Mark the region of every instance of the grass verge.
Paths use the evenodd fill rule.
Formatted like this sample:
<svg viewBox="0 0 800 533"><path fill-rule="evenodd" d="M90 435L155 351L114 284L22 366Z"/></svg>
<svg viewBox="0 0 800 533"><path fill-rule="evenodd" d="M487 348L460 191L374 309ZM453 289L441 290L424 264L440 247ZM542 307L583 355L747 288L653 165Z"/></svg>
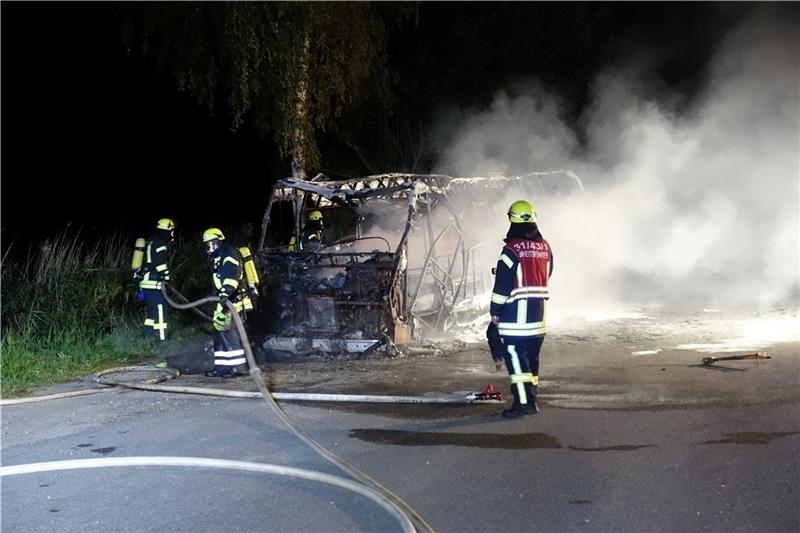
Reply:
<svg viewBox="0 0 800 533"><path fill-rule="evenodd" d="M6 398L28 394L35 388L83 378L99 369L141 362L155 356L174 343L202 335L188 316L174 312L170 318L172 340L160 344L143 338L144 303L135 300L135 288L131 283L130 256L133 241L114 233L91 240L82 239L79 230L70 236L65 232L34 247L21 257L11 259L6 249L3 254L0 317L0 392ZM176 257L175 277L184 280L187 285L197 284L204 265L187 247L187 259Z"/></svg>

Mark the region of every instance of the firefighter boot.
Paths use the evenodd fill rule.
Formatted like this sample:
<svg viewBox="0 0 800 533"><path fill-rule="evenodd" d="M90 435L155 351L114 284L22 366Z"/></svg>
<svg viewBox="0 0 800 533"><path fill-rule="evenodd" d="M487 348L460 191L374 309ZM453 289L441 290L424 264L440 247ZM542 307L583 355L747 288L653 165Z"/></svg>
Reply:
<svg viewBox="0 0 800 533"><path fill-rule="evenodd" d="M531 404L521 404L513 406L511 409L504 410L502 413L502 417L508 419L516 419L526 415L532 415L538 412L535 402Z"/></svg>
<svg viewBox="0 0 800 533"><path fill-rule="evenodd" d="M214 370L205 372L205 377L217 378L228 379L238 377L236 376L240 375L230 371L222 372L216 369Z"/></svg>
<svg viewBox="0 0 800 533"><path fill-rule="evenodd" d="M249 368L247 363L243 363L245 364L242 364L231 367L231 371L234 375L238 376L242 376L250 374L249 373Z"/></svg>
<svg viewBox="0 0 800 533"><path fill-rule="evenodd" d="M514 394L514 400L510 409L504 410L502 414L503 418L514 419L527 415L532 415L538 413L538 405L537 407L535 388L530 384L526 384L525 387L526 397L527 403L521 403L515 390L513 390Z"/></svg>
<svg viewBox="0 0 800 533"><path fill-rule="evenodd" d="M525 388L528 392L528 396L529 404L532 408L533 412L532 414L535 414L539 412L538 403L537 404L538 386L536 385L529 385Z"/></svg>
<svg viewBox="0 0 800 533"><path fill-rule="evenodd" d="M214 370L205 372L206 377L229 379L250 374L248 373L248 365L246 364L237 365L232 367L223 367L215 366Z"/></svg>

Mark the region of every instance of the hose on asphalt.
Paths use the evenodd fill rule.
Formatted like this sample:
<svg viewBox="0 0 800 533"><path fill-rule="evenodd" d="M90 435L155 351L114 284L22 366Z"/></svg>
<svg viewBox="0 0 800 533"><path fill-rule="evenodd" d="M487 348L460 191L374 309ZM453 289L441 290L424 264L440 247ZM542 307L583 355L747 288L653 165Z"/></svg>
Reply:
<svg viewBox="0 0 800 533"><path fill-rule="evenodd" d="M162 368L146 365L142 365L140 366L133 366L115 367L96 372L95 375L95 381L103 385L117 385L113 382L105 383L99 380L102 376L115 373L124 372L138 372L154 370L166 373L166 375L159 376L142 381L139 383L150 385L176 378L180 376L180 372L176 369L166 367Z"/></svg>
<svg viewBox="0 0 800 533"><path fill-rule="evenodd" d="M112 387L105 387L101 388L87 389L82 390L38 396L24 397L26 398L6 399L0 400L0 406L14 405L28 403L80 396L104 392L108 392L115 389Z"/></svg>
<svg viewBox="0 0 800 533"><path fill-rule="evenodd" d="M338 394L313 393L269 392L274 399L289 401L337 402L427 404L444 404L459 405L470 404L503 403L496 400L469 400L475 393L445 395L441 396L393 396ZM181 386L165 386L114 381L105 379L95 378L96 382L101 385L116 386L140 390L184 394L202 395L246 399L258 399L263 398L262 392L252 391L227 390L203 387ZM155 367L139 367L148 370L165 370Z"/></svg>
<svg viewBox="0 0 800 533"><path fill-rule="evenodd" d="M151 386L164 381L178 377L180 373L177 369L167 368L163 368L147 365L115 367L94 373L94 381L99 384L101 388L88 389L38 396L14 399L6 399L0 400L0 406L4 406L73 397L105 392L113 391L115 386L123 386L127 383L102 380L100 378L104 375L122 372L133 372L156 371L168 374L141 381L142 386L133 388L141 388L148 391L146 387Z"/></svg>
<svg viewBox="0 0 800 533"><path fill-rule="evenodd" d="M263 378L262 373L255 360L244 325L234 305L229 300L225 302L230 312L244 348L249 368L249 373L255 382L264 400L273 412L284 424L294 434L322 457L330 462L361 483L384 495L412 520L416 528L433 533L433 528L412 508L405 501L375 480L326 449L293 424L291 420L279 406L267 388ZM183 309L213 301L219 302L219 298L212 296L180 306L169 298L163 285L162 292L169 304Z"/></svg>
<svg viewBox="0 0 800 533"><path fill-rule="evenodd" d="M342 395L270 393L263 379L261 370L257 365L241 318L232 303L228 300L227 305L242 342L250 373L260 392L222 391L215 389L191 387L164 387L156 384L176 377L181 373L175 369L140 366L110 368L95 374L95 382L107 386L121 386L134 389L224 396L242 398L263 398L272 411L290 431L322 457L355 479L367 490L378 494L393 507L383 506L400 522L405 531L407 522L414 525L409 531L427 531L433 533L433 529L419 514L397 495L366 474L337 456L319 444L303 431L296 427L275 400L274 396L285 396L281 399L329 400ZM39 471L108 466L128 466L137 461L145 461L137 464L154 464L172 466L211 466L198 458L143 458L119 458L103 460L67 461L0 467L0 476ZM168 374L138 384L100 379L105 375L118 372L156 370L164 371ZM111 390L103 388L63 393L17 400L2 400L1 405L75 396ZM171 299L162 285L162 293L169 304L178 309L190 309L209 302L220 302L218 297L210 296L194 302L178 303ZM455 396L443 399L432 399L434 403L463 403L468 398ZM249 463L264 472L278 473L269 469L288 468L258 463ZM393 403L404 400L408 403L421 403L419 397L394 397ZM379 499L357 490L361 494L382 505ZM386 397L376 396L372 399L386 402ZM134 462L124 464L118 461L128 459ZM184 462L166 464L170 461ZM350 398L341 401L354 401ZM232 461L226 463L245 463ZM396 516L399 510L401 517ZM339 483L344 488L349 488Z"/></svg>
<svg viewBox="0 0 800 533"><path fill-rule="evenodd" d="M14 405L87 395L96 393L118 391L117 387L139 390L169 393L212 396L241 399L262 399L262 392L233 390L204 387L182 386L170 386L153 384L178 376L174 375L158 380L145 380L138 383L106 379L101 376L114 372L127 371L152 371L157 372L172 371L178 374L176 369L159 367L150 365L142 365L131 367L120 367L96 372L93 379L101 387L97 388L21 398L0 400L0 406ZM370 395L314 393L272 392L270 393L276 400L293 401L374 403L391 404L438 404L461 405L502 404L502 401L477 399L475 392L432 396Z"/></svg>
<svg viewBox="0 0 800 533"><path fill-rule="evenodd" d="M293 433L321 456L351 476L365 485L372 488L385 496L402 510L414 523L416 528L433 533L433 528L412 508L406 502L375 480L366 474L337 456L319 444L308 435L293 424L291 420L279 406L268 390L263 379L261 370L257 365L241 318L232 303L228 300L227 305L231 313L244 347L247 361L250 368L249 372L255 381L262 396L274 413L286 426Z"/></svg>
<svg viewBox="0 0 800 533"><path fill-rule="evenodd" d="M397 521L404 532L412 533L416 531L408 516L392 501L380 492L362 484L341 477L314 471L272 464L194 457L174 457L153 456L149 457L121 457L45 462L0 467L0 477L15 475L76 469L111 467L150 466L193 467L236 470L271 474L292 477L324 483L354 492L371 500L383 508Z"/></svg>

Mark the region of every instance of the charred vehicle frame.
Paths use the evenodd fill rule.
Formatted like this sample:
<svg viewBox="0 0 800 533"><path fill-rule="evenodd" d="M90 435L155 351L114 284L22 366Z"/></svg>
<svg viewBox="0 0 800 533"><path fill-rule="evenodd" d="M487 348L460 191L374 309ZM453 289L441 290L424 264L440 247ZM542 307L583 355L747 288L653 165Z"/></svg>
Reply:
<svg viewBox="0 0 800 533"><path fill-rule="evenodd" d="M499 178L454 178L449 176L392 173L334 182L321 174L310 180L286 178L274 183L263 220L256 258L268 288L262 295L258 311L265 327L265 349L295 352L364 353L409 343L421 330L431 332L447 330L458 317L474 317L487 310L492 281L489 269L493 259L484 258L481 236L465 235L462 217L486 196L467 194L473 190L500 189L521 182L531 194L548 194L547 181L543 177L553 173L582 188L575 174L560 171ZM291 249L290 242L298 242L307 214L319 210L325 221L325 241L313 249Z"/></svg>

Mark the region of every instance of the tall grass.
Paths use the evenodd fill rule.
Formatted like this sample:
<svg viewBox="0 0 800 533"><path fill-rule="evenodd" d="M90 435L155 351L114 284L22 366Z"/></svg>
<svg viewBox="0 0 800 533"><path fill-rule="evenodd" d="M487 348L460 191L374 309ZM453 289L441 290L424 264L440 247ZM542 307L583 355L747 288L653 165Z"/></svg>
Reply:
<svg viewBox="0 0 800 533"><path fill-rule="evenodd" d="M104 366L130 361L153 355L155 344L143 341L142 328L145 307L135 299L135 286L130 283L130 262L133 240L117 232L87 240L79 229L71 234L65 231L30 248L23 259L12 260L6 249L0 271L1 295L0 317L2 358L0 364L3 397L25 392L36 386L72 379Z"/></svg>

